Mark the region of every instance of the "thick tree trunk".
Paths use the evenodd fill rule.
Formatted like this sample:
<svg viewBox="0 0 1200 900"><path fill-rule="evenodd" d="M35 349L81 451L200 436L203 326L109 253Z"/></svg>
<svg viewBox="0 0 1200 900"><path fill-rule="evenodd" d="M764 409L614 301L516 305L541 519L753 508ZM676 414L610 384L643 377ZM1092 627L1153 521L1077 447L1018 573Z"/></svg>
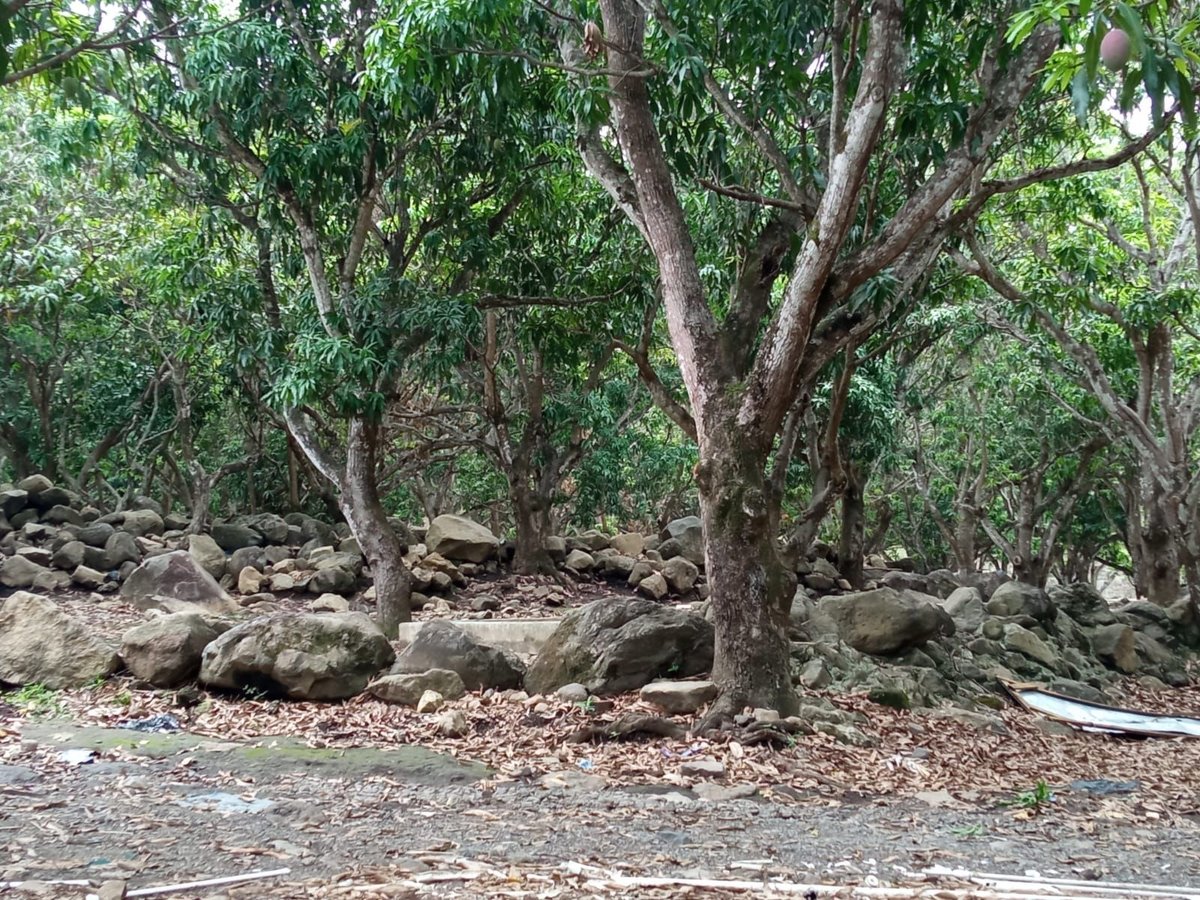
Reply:
<svg viewBox="0 0 1200 900"><path fill-rule="evenodd" d="M843 577L857 589L861 589L864 581L864 557L865 513L864 496L865 480L859 467L851 463L845 467L847 475L845 487L841 499L841 531L838 550L838 567Z"/></svg>
<svg viewBox="0 0 1200 900"><path fill-rule="evenodd" d="M712 446L702 446L697 476L706 546L706 565L716 637L713 679L721 689L721 697L710 718L714 719L740 712L746 706L772 708L787 716L799 707L791 676L787 624L797 579L780 561L770 520L762 461L741 448L737 423L731 416L725 428L713 434Z"/></svg>
<svg viewBox="0 0 1200 900"><path fill-rule="evenodd" d="M407 549L388 521L386 512L379 497L376 470L376 458L379 427L356 417L350 420L346 454L346 464L339 486L339 506L370 567L376 592L377 622L387 638L395 637L399 623L411 621L411 576L402 559Z"/></svg>
<svg viewBox="0 0 1200 900"><path fill-rule="evenodd" d="M554 564L544 545L545 539L549 534L550 528L549 514L550 504L548 498L539 496L536 491L527 484L525 478L515 477L510 487L510 499L513 505L516 529L515 554L511 566L513 573L525 575L550 574L556 571Z"/></svg>

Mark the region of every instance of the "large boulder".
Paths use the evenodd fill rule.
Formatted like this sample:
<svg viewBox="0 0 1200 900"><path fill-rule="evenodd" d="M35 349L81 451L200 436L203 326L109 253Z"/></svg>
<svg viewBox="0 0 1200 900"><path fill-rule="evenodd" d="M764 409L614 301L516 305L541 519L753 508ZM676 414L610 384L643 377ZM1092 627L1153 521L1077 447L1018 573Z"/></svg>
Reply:
<svg viewBox="0 0 1200 900"><path fill-rule="evenodd" d="M39 577L48 572L48 569L20 555L4 558L0 565L0 585L10 588L27 588L32 586Z"/></svg>
<svg viewBox="0 0 1200 900"><path fill-rule="evenodd" d="M1015 581L1010 581L998 586L987 603L987 609L990 614L1003 617L1028 616L1041 621L1048 621L1054 619L1055 609L1046 592L1035 586Z"/></svg>
<svg viewBox="0 0 1200 900"><path fill-rule="evenodd" d="M121 527L125 532L135 536L160 535L164 532L164 523L161 515L152 509L139 509L125 512Z"/></svg>
<svg viewBox="0 0 1200 900"><path fill-rule="evenodd" d="M62 612L53 602L38 595L19 591L7 599L0 609L0 681L12 684L41 684L53 690L81 686L114 672L120 663L115 649L92 633L84 624Z"/></svg>
<svg viewBox="0 0 1200 900"><path fill-rule="evenodd" d="M247 526L260 534L266 543L278 545L287 543L288 537L288 524L283 518L277 515L268 513L263 513L241 518L238 523Z"/></svg>
<svg viewBox="0 0 1200 900"><path fill-rule="evenodd" d="M1087 626L1107 625L1118 621L1108 602L1100 592L1093 585L1083 582L1078 582L1067 585L1057 586L1049 590L1049 597L1052 603L1077 623Z"/></svg>
<svg viewBox="0 0 1200 900"><path fill-rule="evenodd" d="M172 611L185 611L178 603L191 605L195 611L220 614L234 612L238 607L212 576L204 570L188 551L174 551L149 558L134 570L125 581L120 592L124 599L143 609L163 608L162 598L178 601Z"/></svg>
<svg viewBox="0 0 1200 900"><path fill-rule="evenodd" d="M986 612L981 592L976 587L959 587L950 593L942 603L942 608L953 618L957 630L963 632L972 632L979 628L986 616Z"/></svg>
<svg viewBox="0 0 1200 900"><path fill-rule="evenodd" d="M142 552L135 537L130 533L122 531L115 531L106 541L104 549L104 567L108 569L117 569L125 562L138 563L142 558Z"/></svg>
<svg viewBox="0 0 1200 900"><path fill-rule="evenodd" d="M939 604L937 598L911 591L900 591L884 587L868 591L827 598L820 605L822 612L828 614L835 622L841 639L857 651L878 655L892 655L922 644L938 635L949 635L955 632L954 620Z"/></svg>
<svg viewBox="0 0 1200 900"><path fill-rule="evenodd" d="M211 531L212 538L223 550L231 552L243 548L261 546L264 541L263 536L256 530L248 525L231 523L217 523L212 526Z"/></svg>
<svg viewBox="0 0 1200 900"><path fill-rule="evenodd" d="M545 643L526 675L526 689L532 693L549 693L566 684L581 683L593 694L613 694L639 688L657 679L690 677L711 669L713 654L713 628L701 615L685 610L666 607L647 600L614 597L596 601L571 611Z"/></svg>
<svg viewBox="0 0 1200 900"><path fill-rule="evenodd" d="M159 617L131 628L123 634L120 655L134 676L152 685L162 688L172 687L195 678L199 673L203 651L220 633L210 620L196 613L178 613Z"/></svg>
<svg viewBox="0 0 1200 900"><path fill-rule="evenodd" d="M425 623L408 646L398 656L389 674L395 675L424 673L432 669L445 669L457 673L467 690L475 691L489 688L506 689L521 687L525 667L516 657L500 649L478 642L463 630L446 620L433 620Z"/></svg>
<svg viewBox="0 0 1200 900"><path fill-rule="evenodd" d="M219 579L226 574L228 560L225 552L211 536L203 534L192 534L187 537L187 549L190 555L194 558L201 568L215 579Z"/></svg>
<svg viewBox="0 0 1200 900"><path fill-rule="evenodd" d="M28 492L20 489L9 489L0 491L0 515L10 519L25 509L28 499Z"/></svg>
<svg viewBox="0 0 1200 900"><path fill-rule="evenodd" d="M1091 631L1090 636L1096 657L1107 666L1127 674L1136 672L1139 664L1135 632L1130 626L1118 623L1098 627Z"/></svg>
<svg viewBox="0 0 1200 900"><path fill-rule="evenodd" d="M701 568L705 564L703 527L700 518L696 516L687 516L670 521L662 530L660 536L662 540L659 550L664 559L677 555L682 556Z"/></svg>
<svg viewBox="0 0 1200 900"><path fill-rule="evenodd" d="M317 614L282 613L250 620L225 632L204 649L199 680L212 687L234 690L255 690L271 696L300 700L340 700L359 694L376 674L392 663L396 656L384 635L368 617L363 613Z"/></svg>
<svg viewBox="0 0 1200 900"><path fill-rule="evenodd" d="M438 553L449 560L482 563L495 554L499 547L499 540L489 529L467 518L454 515L442 515L435 518L428 529L425 541L428 551Z"/></svg>

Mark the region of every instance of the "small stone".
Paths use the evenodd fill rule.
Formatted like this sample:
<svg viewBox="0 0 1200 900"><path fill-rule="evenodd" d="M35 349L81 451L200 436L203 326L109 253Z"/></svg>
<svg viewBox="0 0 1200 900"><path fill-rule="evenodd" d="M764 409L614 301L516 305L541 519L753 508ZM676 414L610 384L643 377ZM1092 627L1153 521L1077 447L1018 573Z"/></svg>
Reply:
<svg viewBox="0 0 1200 900"><path fill-rule="evenodd" d="M585 702L589 695L587 688L583 685L579 683L570 683L559 688L556 692L556 696L563 700L570 702Z"/></svg>
<svg viewBox="0 0 1200 900"><path fill-rule="evenodd" d="M71 574L71 581L75 584L85 589L94 590L102 585L105 580L105 575L96 570L80 564Z"/></svg>
<svg viewBox="0 0 1200 900"><path fill-rule="evenodd" d="M438 717L436 723L437 730L443 737L463 737L469 732L469 726L463 711L455 709L443 712Z"/></svg>
<svg viewBox="0 0 1200 900"><path fill-rule="evenodd" d="M754 708L752 715L754 722L764 723L779 722L781 718L777 710L765 708Z"/></svg>
<svg viewBox="0 0 1200 900"><path fill-rule="evenodd" d="M99 900L123 900L126 898L127 882L114 880L103 882L99 887L96 895Z"/></svg>
<svg viewBox="0 0 1200 900"><path fill-rule="evenodd" d="M296 588L295 580L290 573L286 573L276 572L270 576L269 583L270 590L274 592L290 591Z"/></svg>
<svg viewBox="0 0 1200 900"><path fill-rule="evenodd" d="M689 760L682 763L680 769L680 774L685 777L694 778L722 778L725 773L725 767L723 763L717 760L709 758L700 758L702 759Z"/></svg>
<svg viewBox="0 0 1200 900"><path fill-rule="evenodd" d="M713 681L661 681L648 684L641 688L640 695L642 699L655 705L672 715L694 713L703 705L713 700L717 695L717 687Z"/></svg>
<svg viewBox="0 0 1200 900"><path fill-rule="evenodd" d="M831 676L826 665L823 660L815 659L809 661L804 667L799 677L802 684L807 688L817 690L827 687L831 682Z"/></svg>
<svg viewBox="0 0 1200 900"><path fill-rule="evenodd" d="M594 792L600 791L608 787L605 779L596 775L590 775L579 771L565 770L548 773L540 778L540 783L543 787Z"/></svg>
<svg viewBox="0 0 1200 900"><path fill-rule="evenodd" d="M656 601L664 599L668 593L668 585L662 574L658 573L652 573L641 581L637 586L638 591L651 599Z"/></svg>
<svg viewBox="0 0 1200 900"><path fill-rule="evenodd" d="M582 550L577 549L571 551L567 556L565 562L565 566L574 572L581 573L590 571L595 565L595 561L592 555Z"/></svg>
<svg viewBox="0 0 1200 900"><path fill-rule="evenodd" d="M237 586L239 593L246 595L254 594L258 593L262 590L265 579L262 573L252 566L246 566L239 572Z"/></svg>
<svg viewBox="0 0 1200 900"><path fill-rule="evenodd" d="M694 792L700 799L710 802L721 802L740 799L747 799L755 797L758 793L758 787L752 784L724 785L707 782L701 782L693 788Z"/></svg>
<svg viewBox="0 0 1200 900"><path fill-rule="evenodd" d="M310 604L310 609L314 612L327 612L336 613L347 612L349 609L348 601L343 597L339 595L331 593L325 593L314 599Z"/></svg>
<svg viewBox="0 0 1200 900"><path fill-rule="evenodd" d="M426 690L419 699L416 708L418 713L436 712L444 706L445 700L442 694L433 690Z"/></svg>
<svg viewBox="0 0 1200 900"><path fill-rule="evenodd" d="M471 601L471 608L475 611L495 611L500 609L501 603L497 597L490 595L482 595L473 598Z"/></svg>

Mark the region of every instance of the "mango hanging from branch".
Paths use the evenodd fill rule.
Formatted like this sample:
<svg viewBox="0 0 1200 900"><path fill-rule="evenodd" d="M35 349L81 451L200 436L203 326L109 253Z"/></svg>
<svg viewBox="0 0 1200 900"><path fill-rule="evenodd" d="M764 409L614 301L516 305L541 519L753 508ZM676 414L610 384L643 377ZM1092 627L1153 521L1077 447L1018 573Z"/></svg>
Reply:
<svg viewBox="0 0 1200 900"><path fill-rule="evenodd" d="M1112 29L1103 37L1100 47L1100 58L1106 68L1113 72L1123 69L1131 57L1132 47L1129 35L1123 29Z"/></svg>

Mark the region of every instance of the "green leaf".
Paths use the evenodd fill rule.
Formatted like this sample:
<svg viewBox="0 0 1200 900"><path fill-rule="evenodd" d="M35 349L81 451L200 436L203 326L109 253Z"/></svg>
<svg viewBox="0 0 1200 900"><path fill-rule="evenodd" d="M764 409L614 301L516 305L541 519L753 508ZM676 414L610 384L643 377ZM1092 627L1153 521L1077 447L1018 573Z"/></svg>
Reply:
<svg viewBox="0 0 1200 900"><path fill-rule="evenodd" d="M1075 116L1081 127L1086 126L1090 101L1090 87L1091 81L1085 68L1080 68L1072 79L1070 89Z"/></svg>

